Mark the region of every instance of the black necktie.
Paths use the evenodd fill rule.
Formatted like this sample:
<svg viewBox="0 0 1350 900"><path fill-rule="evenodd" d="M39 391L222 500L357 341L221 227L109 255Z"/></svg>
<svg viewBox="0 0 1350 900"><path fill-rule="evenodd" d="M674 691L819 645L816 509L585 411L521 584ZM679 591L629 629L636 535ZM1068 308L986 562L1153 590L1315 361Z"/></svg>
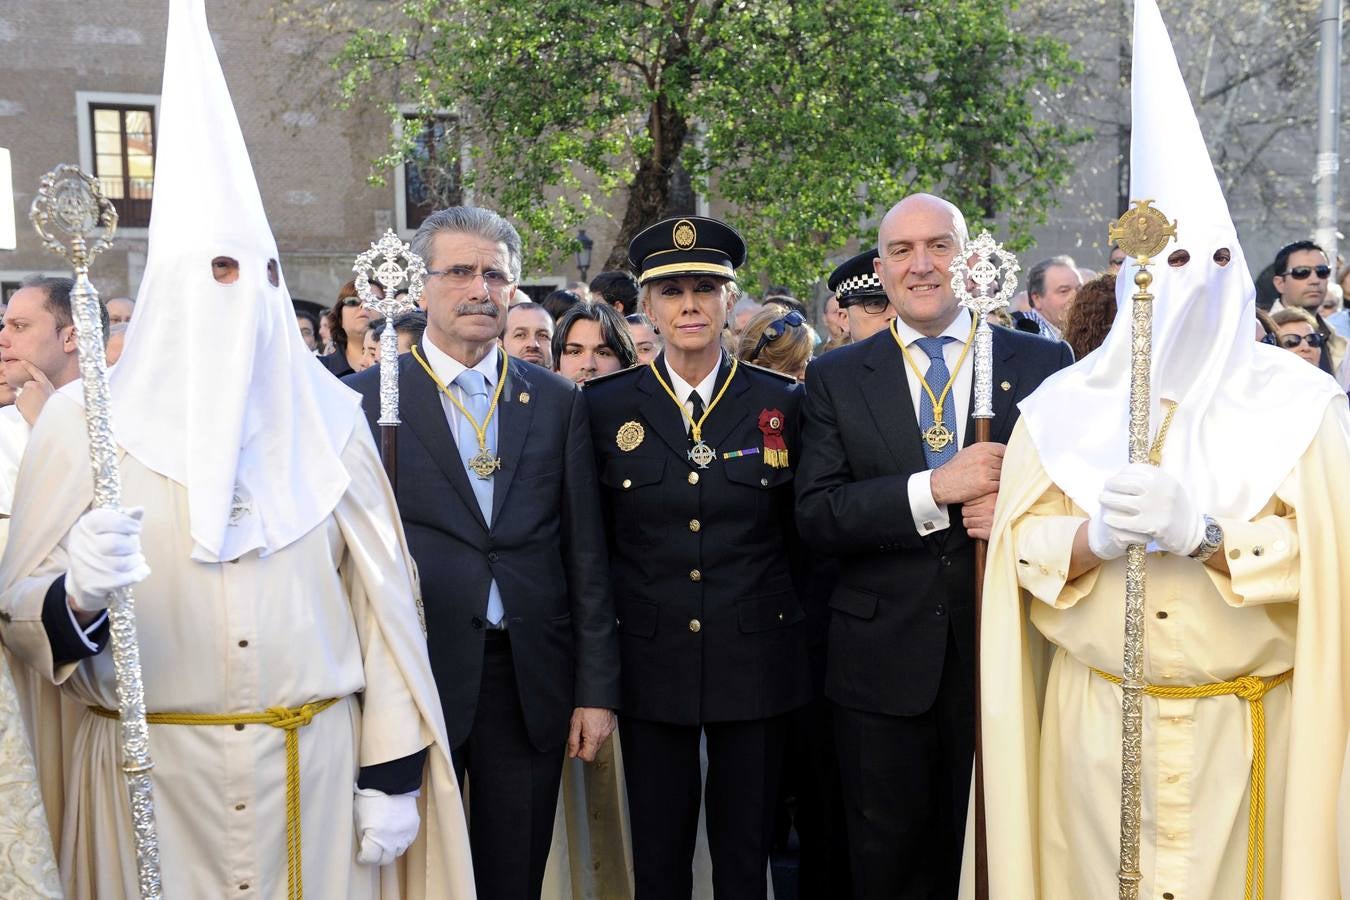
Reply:
<svg viewBox="0 0 1350 900"><path fill-rule="evenodd" d="M704 404L701 396L697 390L690 391L688 400L692 406L691 425L689 432L689 442L691 447L695 444L693 433L692 423L696 423L700 421L704 413Z"/></svg>

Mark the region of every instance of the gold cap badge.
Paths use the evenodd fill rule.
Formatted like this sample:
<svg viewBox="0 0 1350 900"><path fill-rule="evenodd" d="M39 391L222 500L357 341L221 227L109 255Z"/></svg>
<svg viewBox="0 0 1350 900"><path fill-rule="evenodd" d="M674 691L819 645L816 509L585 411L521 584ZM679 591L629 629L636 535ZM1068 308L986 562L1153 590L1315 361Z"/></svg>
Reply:
<svg viewBox="0 0 1350 900"><path fill-rule="evenodd" d="M639 446L645 438L645 432L641 424L635 421L630 421L623 424L619 429L616 436L616 442L619 449L625 452L630 452Z"/></svg>
<svg viewBox="0 0 1350 900"><path fill-rule="evenodd" d="M697 232L693 223L686 219L682 219L674 224L672 235L674 246L681 250L688 250L695 246L697 239Z"/></svg>

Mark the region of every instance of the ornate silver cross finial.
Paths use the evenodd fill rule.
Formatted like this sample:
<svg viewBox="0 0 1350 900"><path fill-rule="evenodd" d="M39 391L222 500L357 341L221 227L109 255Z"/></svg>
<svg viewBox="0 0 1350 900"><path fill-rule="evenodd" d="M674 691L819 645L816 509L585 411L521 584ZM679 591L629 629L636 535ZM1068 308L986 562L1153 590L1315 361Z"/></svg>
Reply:
<svg viewBox="0 0 1350 900"><path fill-rule="evenodd" d="M423 291L426 274L425 262L391 229L355 259L356 289L364 306L383 317L386 323L380 342L380 381L381 415L377 424L395 426L400 423L397 372L398 344L393 322L399 314L415 309ZM379 281L383 296L377 294L372 281ZM400 299L398 292L406 287L406 295Z"/></svg>
<svg viewBox="0 0 1350 900"><path fill-rule="evenodd" d="M1016 275L1021 270L1016 258L994 239L987 230L974 239L966 241L955 257L950 268L952 288L962 307L969 309L976 322L974 354L974 418L993 418L992 391L992 331L986 319L990 313L1007 307L1016 287Z"/></svg>
<svg viewBox="0 0 1350 900"><path fill-rule="evenodd" d="M63 256L76 270L86 269L97 254L111 247L118 220L116 208L104 195L98 181L72 164L64 164L43 175L30 210L30 218L46 249Z"/></svg>

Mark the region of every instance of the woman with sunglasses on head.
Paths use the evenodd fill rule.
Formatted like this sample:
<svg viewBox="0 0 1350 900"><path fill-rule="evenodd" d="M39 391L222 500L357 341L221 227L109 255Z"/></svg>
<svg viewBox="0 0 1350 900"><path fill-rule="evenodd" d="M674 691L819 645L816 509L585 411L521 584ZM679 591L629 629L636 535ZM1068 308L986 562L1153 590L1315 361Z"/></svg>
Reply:
<svg viewBox="0 0 1350 900"><path fill-rule="evenodd" d="M804 568L794 547L793 484L801 390L792 377L744 363L721 350L721 336L738 297L734 270L745 262L745 243L732 228L714 219L690 216L665 220L639 233L629 245L630 264L638 274L641 308L665 340L664 350L650 364L593 379L585 387L601 483L620 641L620 733L630 814L637 900L691 897L691 871L701 805L705 804L714 896L753 900L767 896L766 868L790 713L811 699L803 610L797 586ZM705 738L708 764L706 784L700 768L700 743Z"/></svg>
<svg viewBox="0 0 1350 900"><path fill-rule="evenodd" d="M1287 307L1278 311L1271 317L1276 329L1274 344L1294 353L1313 365L1333 374L1325 365L1322 350L1324 340L1317 327L1317 321L1310 313L1302 309Z"/></svg>
<svg viewBox="0 0 1350 900"><path fill-rule="evenodd" d="M772 302L749 321L739 337L736 354L742 362L760 366L792 377L799 382L804 380L806 368L812 357L816 339L815 332L806 322L801 313Z"/></svg>
<svg viewBox="0 0 1350 900"><path fill-rule="evenodd" d="M364 370L364 340L366 331L371 319L370 313L362 304L353 280L343 285L333 306L327 314L331 334L335 349L330 353L320 357L320 362L331 372L339 378ZM372 288L377 292L382 292L380 285L372 281Z"/></svg>

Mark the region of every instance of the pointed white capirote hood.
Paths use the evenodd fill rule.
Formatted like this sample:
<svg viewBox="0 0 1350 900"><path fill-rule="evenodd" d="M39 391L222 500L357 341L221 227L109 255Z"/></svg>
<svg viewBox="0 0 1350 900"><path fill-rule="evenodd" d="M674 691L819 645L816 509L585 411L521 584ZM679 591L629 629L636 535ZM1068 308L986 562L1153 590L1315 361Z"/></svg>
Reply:
<svg viewBox="0 0 1350 900"><path fill-rule="evenodd" d="M254 550L265 556L287 546L322 522L334 510L350 480L339 458L356 422L359 396L331 376L303 346L240 126L208 29L203 0L171 0L156 150L156 170L147 262L121 360L111 373L113 424L117 441L145 466L187 487L194 560L231 560ZM223 257L237 262L238 280L220 284L213 274L213 260Z"/></svg>
<svg viewBox="0 0 1350 900"><path fill-rule="evenodd" d="M1334 380L1289 352L1255 342L1254 286L1156 0L1136 0L1132 73L1131 200L1148 200L1178 226L1178 237L1153 260L1152 430L1161 424L1160 400L1178 404L1162 455L1162 467L1180 479L1207 514L1247 519L1259 512L1311 442L1330 400L1342 394ZM1054 376L1019 406L1048 474L1082 509L1095 514L1103 483L1128 462L1128 410L1132 298L1137 267L1131 259L1117 280L1118 314L1102 347ZM1179 250L1190 256L1183 265L1174 256ZM1231 260L1221 265L1224 250Z"/></svg>

